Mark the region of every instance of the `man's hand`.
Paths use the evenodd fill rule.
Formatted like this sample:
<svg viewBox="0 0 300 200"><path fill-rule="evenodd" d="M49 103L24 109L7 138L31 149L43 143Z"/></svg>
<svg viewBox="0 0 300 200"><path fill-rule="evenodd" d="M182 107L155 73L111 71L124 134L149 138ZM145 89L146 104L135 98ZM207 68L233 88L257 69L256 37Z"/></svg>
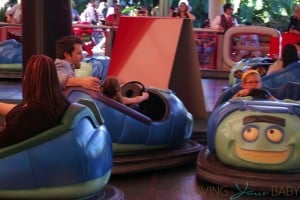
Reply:
<svg viewBox="0 0 300 200"><path fill-rule="evenodd" d="M97 91L100 91L100 79L96 77L82 77L81 80L82 78L81 83L81 85L83 88Z"/></svg>
<svg viewBox="0 0 300 200"><path fill-rule="evenodd" d="M90 77L71 77L67 79L67 81L65 85L65 87L78 87L78 86L82 87L86 89L98 91L100 91L100 79L98 77L94 77L88 76Z"/></svg>

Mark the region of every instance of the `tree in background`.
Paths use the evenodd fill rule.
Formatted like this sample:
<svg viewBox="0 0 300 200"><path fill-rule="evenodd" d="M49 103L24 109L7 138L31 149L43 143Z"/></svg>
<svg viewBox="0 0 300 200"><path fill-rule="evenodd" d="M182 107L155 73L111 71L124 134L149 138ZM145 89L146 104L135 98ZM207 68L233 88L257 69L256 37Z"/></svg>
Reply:
<svg viewBox="0 0 300 200"><path fill-rule="evenodd" d="M271 0L273 1L265 0L244 0L240 3L238 11L236 15L241 23L249 22L255 25L265 26L274 28L280 31L286 31L289 21L289 17L293 15L295 6L300 3L300 0ZM261 8L256 8L252 5L257 5L258 2L261 2Z"/></svg>
<svg viewBox="0 0 300 200"><path fill-rule="evenodd" d="M295 5L300 4L300 0L228 0L225 2L230 2L234 4L237 9L237 13L235 14L241 24L242 23L249 22L255 25L265 26L275 28L281 31L285 31L287 27L289 21L289 17L293 14ZM192 13L197 17L194 23L194 27L200 27L207 18L208 16L208 0L189 0L189 2L192 7ZM148 7L150 11L159 4L159 0L119 0L119 3L124 6L130 6L134 8L138 8L140 6L144 6ZM77 6L76 8L80 13L84 10L89 0L75 0ZM179 0L169 0L172 7L177 7ZM108 3L116 0L107 0L107 4ZM258 4L261 4L261 7L257 7ZM104 1L106 0L99 0Z"/></svg>

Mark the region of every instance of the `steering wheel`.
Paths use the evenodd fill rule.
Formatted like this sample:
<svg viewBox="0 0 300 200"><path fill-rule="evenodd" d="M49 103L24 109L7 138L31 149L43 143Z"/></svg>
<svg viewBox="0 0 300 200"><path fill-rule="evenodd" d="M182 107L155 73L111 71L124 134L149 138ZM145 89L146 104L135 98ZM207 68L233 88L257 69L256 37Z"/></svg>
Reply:
<svg viewBox="0 0 300 200"><path fill-rule="evenodd" d="M252 89L248 95L249 96L253 97L255 99L269 99L271 96L271 94L265 90L261 89Z"/></svg>
<svg viewBox="0 0 300 200"><path fill-rule="evenodd" d="M141 96L143 92L147 91L146 90L144 84L140 83L142 82L136 81L132 81L128 82L121 86L121 92L122 96L130 98L133 97L137 96Z"/></svg>

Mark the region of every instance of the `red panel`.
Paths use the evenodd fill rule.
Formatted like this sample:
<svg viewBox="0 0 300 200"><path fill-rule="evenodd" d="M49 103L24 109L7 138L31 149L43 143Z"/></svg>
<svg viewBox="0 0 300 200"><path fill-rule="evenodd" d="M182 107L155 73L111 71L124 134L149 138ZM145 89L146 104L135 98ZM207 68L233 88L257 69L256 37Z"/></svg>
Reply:
<svg viewBox="0 0 300 200"><path fill-rule="evenodd" d="M142 82L147 86L152 86L162 88L168 88L168 86L171 74L182 25L184 19L174 18L137 17L122 17L120 21L119 27L113 49L112 53L110 66L108 74L109 76L113 75L119 77L122 82L137 80Z"/></svg>
<svg viewBox="0 0 300 200"><path fill-rule="evenodd" d="M280 37L272 37L270 38L269 53L271 58L275 58L276 56L277 54L277 56L281 54L280 41Z"/></svg>
<svg viewBox="0 0 300 200"><path fill-rule="evenodd" d="M299 41L300 41L300 36L299 34L284 32L286 33L282 33L282 48L287 44L294 44Z"/></svg>

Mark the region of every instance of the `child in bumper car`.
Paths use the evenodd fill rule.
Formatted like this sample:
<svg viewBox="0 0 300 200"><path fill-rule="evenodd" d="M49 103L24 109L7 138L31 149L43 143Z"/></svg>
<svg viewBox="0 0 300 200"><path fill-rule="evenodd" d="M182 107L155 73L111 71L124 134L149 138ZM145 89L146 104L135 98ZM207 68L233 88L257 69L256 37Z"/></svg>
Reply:
<svg viewBox="0 0 300 200"><path fill-rule="evenodd" d="M114 100L126 105L132 105L141 103L143 101L148 99L149 97L149 96L148 92L142 92L141 96L129 97L131 98L122 96L121 91L121 84L119 80L115 77L107 77L101 87L101 92L106 96L110 98L114 99Z"/></svg>
<svg viewBox="0 0 300 200"><path fill-rule="evenodd" d="M262 89L262 86L261 77L258 71L256 70L250 69L243 73L241 80L241 85L242 89L237 92L232 98L235 99L241 97L251 96L255 99L261 99L276 100L276 98L271 95L268 91Z"/></svg>

